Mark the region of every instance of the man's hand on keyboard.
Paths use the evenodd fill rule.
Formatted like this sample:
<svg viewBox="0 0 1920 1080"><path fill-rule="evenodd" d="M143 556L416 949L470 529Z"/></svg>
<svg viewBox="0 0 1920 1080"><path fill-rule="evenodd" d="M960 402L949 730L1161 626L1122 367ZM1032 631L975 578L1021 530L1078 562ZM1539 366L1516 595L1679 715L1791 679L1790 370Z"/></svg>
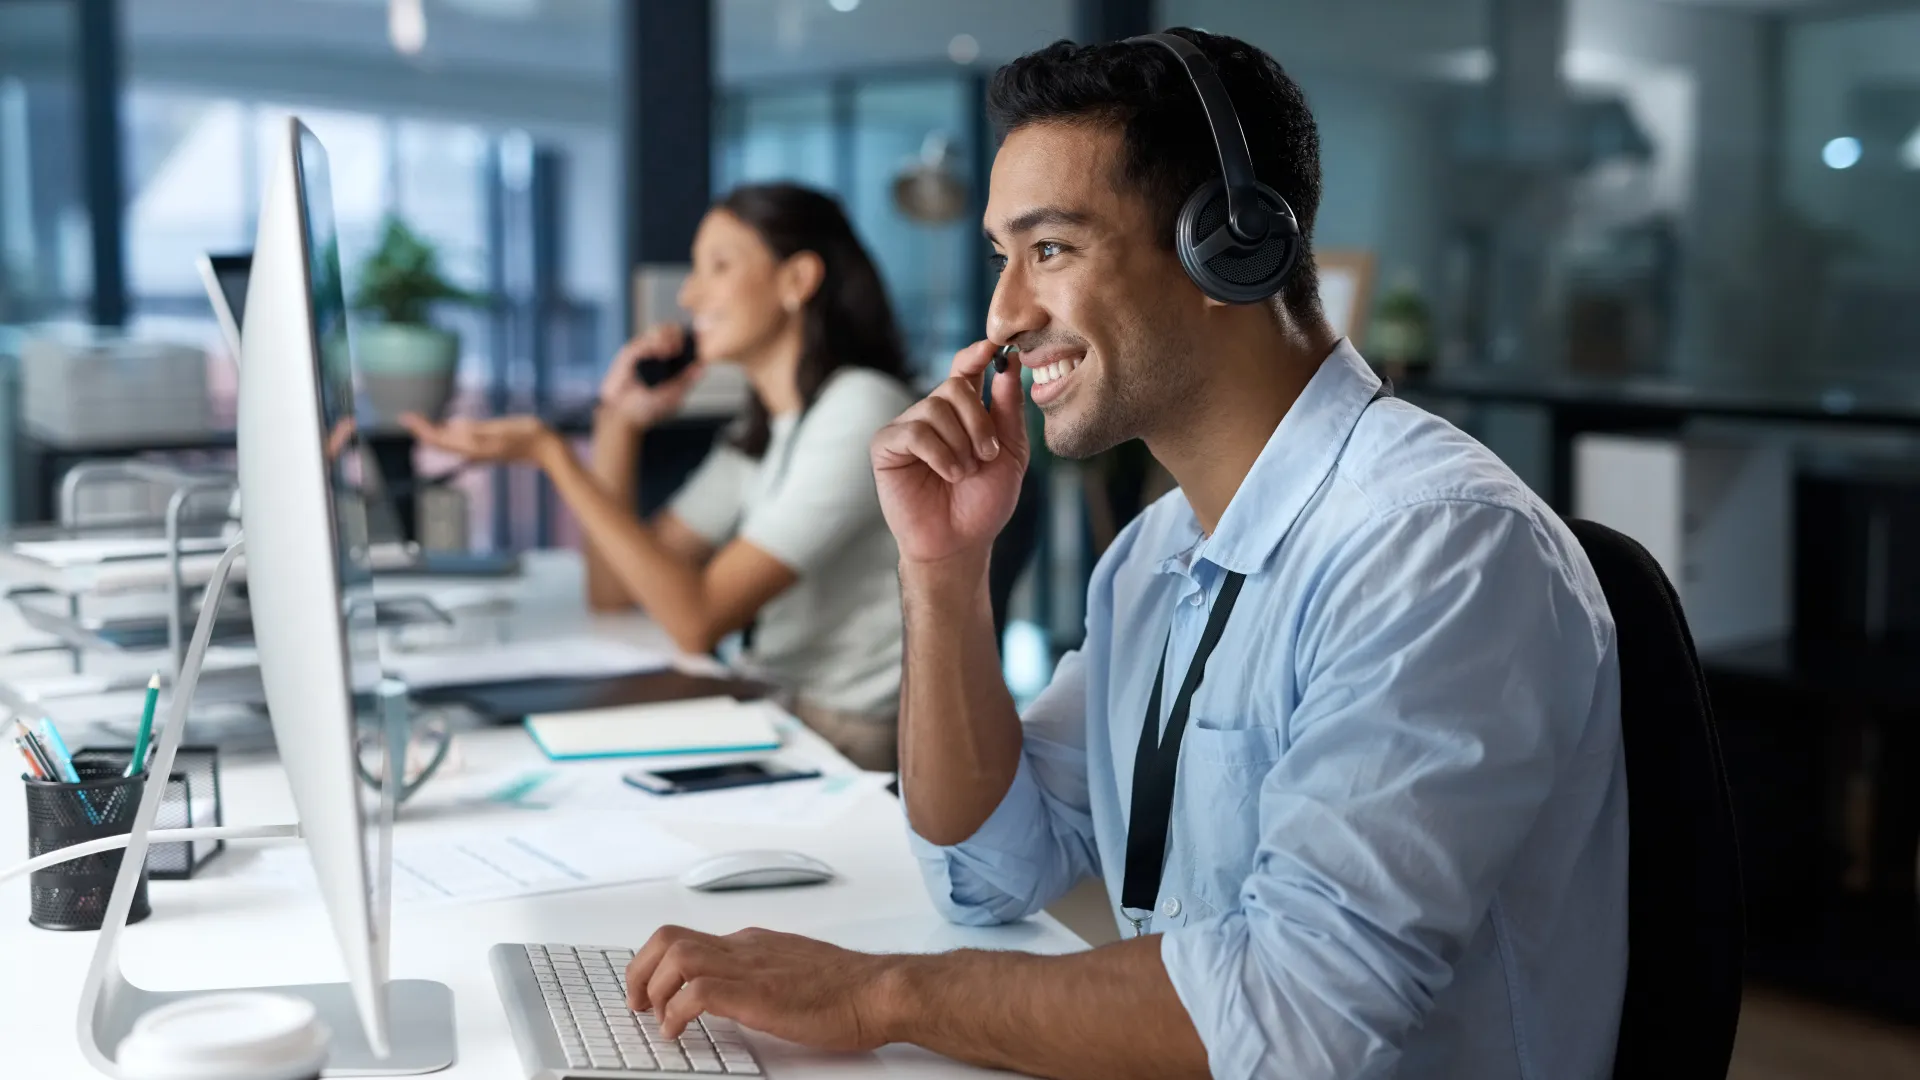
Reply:
<svg viewBox="0 0 1920 1080"><path fill-rule="evenodd" d="M653 1009L667 1038L677 1037L687 1023L704 1011L791 1041L822 1049L846 1051L870 1050L889 1042L884 1014L887 975L898 958L854 952L807 938L754 928L718 937L668 925L655 932L625 969L628 1001L635 1010Z"/></svg>

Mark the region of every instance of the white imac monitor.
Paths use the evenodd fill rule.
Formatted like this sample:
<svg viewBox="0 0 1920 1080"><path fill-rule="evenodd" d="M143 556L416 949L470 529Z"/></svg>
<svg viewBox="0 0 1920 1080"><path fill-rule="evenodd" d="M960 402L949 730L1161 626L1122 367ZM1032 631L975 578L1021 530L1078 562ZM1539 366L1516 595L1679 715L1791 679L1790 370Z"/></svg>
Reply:
<svg viewBox="0 0 1920 1080"><path fill-rule="evenodd" d="M352 372L325 152L307 128L290 118L272 146L274 172L263 199L254 265L246 300L238 433L238 461L253 629L270 718L297 809L299 836L310 854L346 981L255 987L309 1000L332 1035L326 1076L382 1076L427 1073L449 1066L456 1056L452 995L442 983L388 976L392 802L361 783L356 765L358 724L374 725L392 754L405 716L388 728L371 709L380 681L364 499L357 481L365 464L356 434ZM149 784L143 793L79 999L81 1051L101 1073L122 1077L115 1052L142 1014L212 990L150 990L127 979L117 954L164 788ZM171 770L213 626L210 617L238 549L224 555L208 587L215 593L197 626L151 767L161 776ZM296 835L285 825L218 830L258 838ZM258 956L263 972L273 970L274 956ZM390 691L380 701L404 703Z"/></svg>
<svg viewBox="0 0 1920 1080"><path fill-rule="evenodd" d="M359 780L356 766L357 725L379 723L369 711L380 677L363 481L366 463L356 430L354 381L326 152L311 132L291 117L273 145L274 171L263 201L245 308L237 435L237 454L252 622L271 722L333 931L367 1048L378 1058L423 1035L420 1015L388 987L389 846L382 835L379 795Z"/></svg>

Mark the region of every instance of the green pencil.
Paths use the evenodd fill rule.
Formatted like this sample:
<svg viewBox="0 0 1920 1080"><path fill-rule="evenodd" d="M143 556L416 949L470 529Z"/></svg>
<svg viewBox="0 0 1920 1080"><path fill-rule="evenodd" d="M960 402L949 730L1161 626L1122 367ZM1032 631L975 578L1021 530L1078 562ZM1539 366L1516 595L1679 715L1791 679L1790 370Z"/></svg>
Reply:
<svg viewBox="0 0 1920 1080"><path fill-rule="evenodd" d="M150 679L145 697L141 721L137 732L133 755L123 775L130 777L139 772L144 772L146 767L146 757L155 716L160 683L159 675L157 671Z"/></svg>

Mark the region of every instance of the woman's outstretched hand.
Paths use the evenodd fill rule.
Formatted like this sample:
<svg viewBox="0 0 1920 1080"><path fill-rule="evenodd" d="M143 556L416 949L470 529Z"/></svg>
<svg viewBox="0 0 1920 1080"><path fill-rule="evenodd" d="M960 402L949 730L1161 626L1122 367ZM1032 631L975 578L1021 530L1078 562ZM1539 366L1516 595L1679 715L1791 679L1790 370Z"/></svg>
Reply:
<svg viewBox="0 0 1920 1080"><path fill-rule="evenodd" d="M436 424L417 414L407 413L400 417L401 424L423 445L451 453L475 462L542 463L546 455L565 448L561 438L544 422L535 416L511 416L488 419L457 418Z"/></svg>

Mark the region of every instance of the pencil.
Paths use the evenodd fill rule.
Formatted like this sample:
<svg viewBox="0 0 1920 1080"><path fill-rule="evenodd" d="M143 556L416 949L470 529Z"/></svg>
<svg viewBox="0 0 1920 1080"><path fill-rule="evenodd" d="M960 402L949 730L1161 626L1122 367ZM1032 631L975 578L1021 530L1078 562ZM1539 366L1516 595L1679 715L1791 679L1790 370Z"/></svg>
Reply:
<svg viewBox="0 0 1920 1080"><path fill-rule="evenodd" d="M16 743L22 746L34 761L41 775L41 779L58 782L60 778L50 756L41 745L37 737L23 720L16 718L14 722L18 732Z"/></svg>
<svg viewBox="0 0 1920 1080"><path fill-rule="evenodd" d="M14 741L17 749L25 761L28 775L37 780L47 780L48 778L38 761L23 739L17 737Z"/></svg>
<svg viewBox="0 0 1920 1080"><path fill-rule="evenodd" d="M146 770L146 760L160 685L160 675L156 672L151 677L146 691L141 720L137 732L132 756L123 775L129 777Z"/></svg>

